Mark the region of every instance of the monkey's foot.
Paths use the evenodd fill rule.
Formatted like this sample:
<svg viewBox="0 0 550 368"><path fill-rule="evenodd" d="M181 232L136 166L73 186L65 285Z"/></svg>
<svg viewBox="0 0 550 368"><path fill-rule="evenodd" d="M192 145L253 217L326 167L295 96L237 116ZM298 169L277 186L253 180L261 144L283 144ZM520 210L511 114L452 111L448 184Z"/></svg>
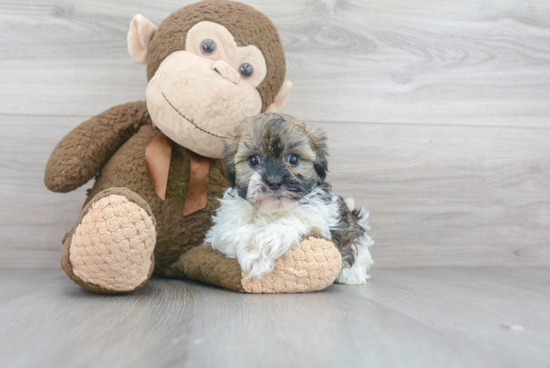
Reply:
<svg viewBox="0 0 550 368"><path fill-rule="evenodd" d="M149 206L139 195L126 188L110 188L99 193L85 206L81 213L78 223L64 239L64 244L61 256L61 265L65 272L74 282L87 289L94 292L108 294L130 292L143 285L151 276L154 266L154 260L153 253L156 241L155 221Z"/></svg>
<svg viewBox="0 0 550 368"><path fill-rule="evenodd" d="M242 285L246 292L253 293L297 293L318 291L323 289L332 284L340 271L342 261L340 253L334 244L328 240L311 236L298 245L289 250L286 254L276 260L273 271L261 278L252 277L247 279L247 274L243 272Z"/></svg>
<svg viewBox="0 0 550 368"><path fill-rule="evenodd" d="M342 262L340 253L332 242L323 238L312 236L290 250L275 262L275 266L272 272L260 278L247 278L247 274L241 271L239 263L236 259L227 258L223 253L213 250L211 246L203 245L192 249L183 255L167 270L166 277L187 278L237 291L249 293L293 293L312 292L321 290L332 284L340 271Z"/></svg>

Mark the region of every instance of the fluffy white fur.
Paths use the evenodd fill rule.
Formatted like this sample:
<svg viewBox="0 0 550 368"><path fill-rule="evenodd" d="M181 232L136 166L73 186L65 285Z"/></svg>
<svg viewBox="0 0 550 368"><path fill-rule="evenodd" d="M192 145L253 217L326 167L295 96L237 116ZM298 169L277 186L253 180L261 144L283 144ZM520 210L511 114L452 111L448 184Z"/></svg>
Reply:
<svg viewBox="0 0 550 368"><path fill-rule="evenodd" d="M303 241L304 237L315 231L330 239L332 229L337 228L339 217L339 208L336 195L332 194L331 201L327 204L318 194L323 189L317 188L290 207L283 210L267 212L260 209L238 195L236 189L230 188L225 193L221 200L221 206L213 217L214 225L206 234L205 243L232 258L237 258L242 270L248 273L248 277L259 277L272 271L275 260L285 254L289 249ZM352 268L343 268L336 281L340 283L351 284L363 284L368 277L367 270L373 262L367 248L374 243L366 234L355 246L359 254ZM347 199L346 204L353 210L353 200ZM367 227L367 215L361 226Z"/></svg>
<svg viewBox="0 0 550 368"><path fill-rule="evenodd" d="M357 257L351 268L343 267L336 279L335 282L343 284L356 285L365 284L370 277L367 273L369 268L374 262L367 247L373 246L374 242L366 233L365 236L360 239L358 244L353 244L357 253Z"/></svg>
<svg viewBox="0 0 550 368"><path fill-rule="evenodd" d="M338 205L336 201L326 204L315 196L317 189L304 197L293 207L285 211L269 212L263 212L246 200L239 196L235 189L231 188L225 192L219 208L213 218L214 225L206 234L205 243L211 244L213 248L232 258L237 258L243 271L247 272L250 277L263 275L273 270L274 262L291 248L300 243L311 231L316 231L329 238L331 227L337 226L338 218Z"/></svg>
<svg viewBox="0 0 550 368"><path fill-rule="evenodd" d="M343 267L336 279L335 282L343 284L356 285L365 284L370 277L367 273L370 267L374 264L368 248L374 244L374 242L369 235L365 232L363 237L357 239L357 243L353 245L357 254L354 264L349 268ZM359 215L360 220L359 225L366 230L371 229L368 225L368 214L364 208L361 208ZM355 200L351 197L349 197L344 201L351 212L355 207Z"/></svg>

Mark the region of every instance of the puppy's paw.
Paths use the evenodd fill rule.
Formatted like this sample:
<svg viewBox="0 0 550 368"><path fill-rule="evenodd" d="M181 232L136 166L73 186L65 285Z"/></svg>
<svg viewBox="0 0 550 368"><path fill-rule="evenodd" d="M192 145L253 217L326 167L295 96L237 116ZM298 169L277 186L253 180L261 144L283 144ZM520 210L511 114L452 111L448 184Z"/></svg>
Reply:
<svg viewBox="0 0 550 368"><path fill-rule="evenodd" d="M367 273L369 269L374 263L370 254L368 247L374 243L368 235L362 239L363 241L356 245L357 255L354 264L350 267L343 267L340 272L335 281L337 283L351 285L358 285L365 284L367 279L371 279Z"/></svg>
<svg viewBox="0 0 550 368"><path fill-rule="evenodd" d="M252 252L248 252L243 255L239 255L238 260L241 267L242 271L247 273L247 277L254 277L261 278L272 271L274 266L274 260L271 259L259 253Z"/></svg>
<svg viewBox="0 0 550 368"><path fill-rule="evenodd" d="M341 269L341 270L335 281L337 283L351 285L358 285L365 284L366 280L370 278L370 275L367 275L367 267L346 267Z"/></svg>

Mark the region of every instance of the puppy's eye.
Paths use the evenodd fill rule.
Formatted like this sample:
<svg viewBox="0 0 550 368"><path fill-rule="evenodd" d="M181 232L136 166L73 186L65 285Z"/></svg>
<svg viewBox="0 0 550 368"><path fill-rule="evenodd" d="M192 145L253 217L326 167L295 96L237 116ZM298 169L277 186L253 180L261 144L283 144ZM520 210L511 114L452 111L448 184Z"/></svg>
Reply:
<svg viewBox="0 0 550 368"><path fill-rule="evenodd" d="M202 53L207 56L213 55L216 51L217 47L215 42L214 41L210 39L205 39L207 40L202 41L201 46L200 48Z"/></svg>
<svg viewBox="0 0 550 368"><path fill-rule="evenodd" d="M296 154L292 154L287 157L288 164L289 162L292 166L296 166L298 165L300 161L300 157Z"/></svg>
<svg viewBox="0 0 550 368"><path fill-rule="evenodd" d="M240 65L239 69L239 73L243 79L247 79L251 77L253 74L253 66L247 63L244 63Z"/></svg>
<svg viewBox="0 0 550 368"><path fill-rule="evenodd" d="M254 156L250 156L248 160L249 164L251 167L255 167L259 165L260 161L260 159L258 155L252 155Z"/></svg>

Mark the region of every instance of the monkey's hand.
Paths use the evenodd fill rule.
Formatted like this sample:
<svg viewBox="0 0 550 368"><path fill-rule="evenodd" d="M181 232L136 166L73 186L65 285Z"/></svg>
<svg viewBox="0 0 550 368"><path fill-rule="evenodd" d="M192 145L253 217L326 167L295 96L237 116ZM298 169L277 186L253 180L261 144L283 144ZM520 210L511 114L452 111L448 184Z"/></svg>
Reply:
<svg viewBox="0 0 550 368"><path fill-rule="evenodd" d="M332 284L339 273L341 268L341 254L333 243L325 238L310 236L287 252L280 258L276 260L273 271L260 278L250 277L242 270L236 258L228 258L222 253L213 249L208 245L204 245L191 249L180 257L167 271L164 276L178 278L187 278L197 281L230 289L236 291L250 293L293 293L312 292L321 290Z"/></svg>
<svg viewBox="0 0 550 368"><path fill-rule="evenodd" d="M131 137L142 125L150 122L150 118L144 101L138 101L112 107L106 111L82 123L66 135L57 145L51 155L47 164L44 181L48 189L54 192L69 192L83 185L95 176L102 167L121 145Z"/></svg>

